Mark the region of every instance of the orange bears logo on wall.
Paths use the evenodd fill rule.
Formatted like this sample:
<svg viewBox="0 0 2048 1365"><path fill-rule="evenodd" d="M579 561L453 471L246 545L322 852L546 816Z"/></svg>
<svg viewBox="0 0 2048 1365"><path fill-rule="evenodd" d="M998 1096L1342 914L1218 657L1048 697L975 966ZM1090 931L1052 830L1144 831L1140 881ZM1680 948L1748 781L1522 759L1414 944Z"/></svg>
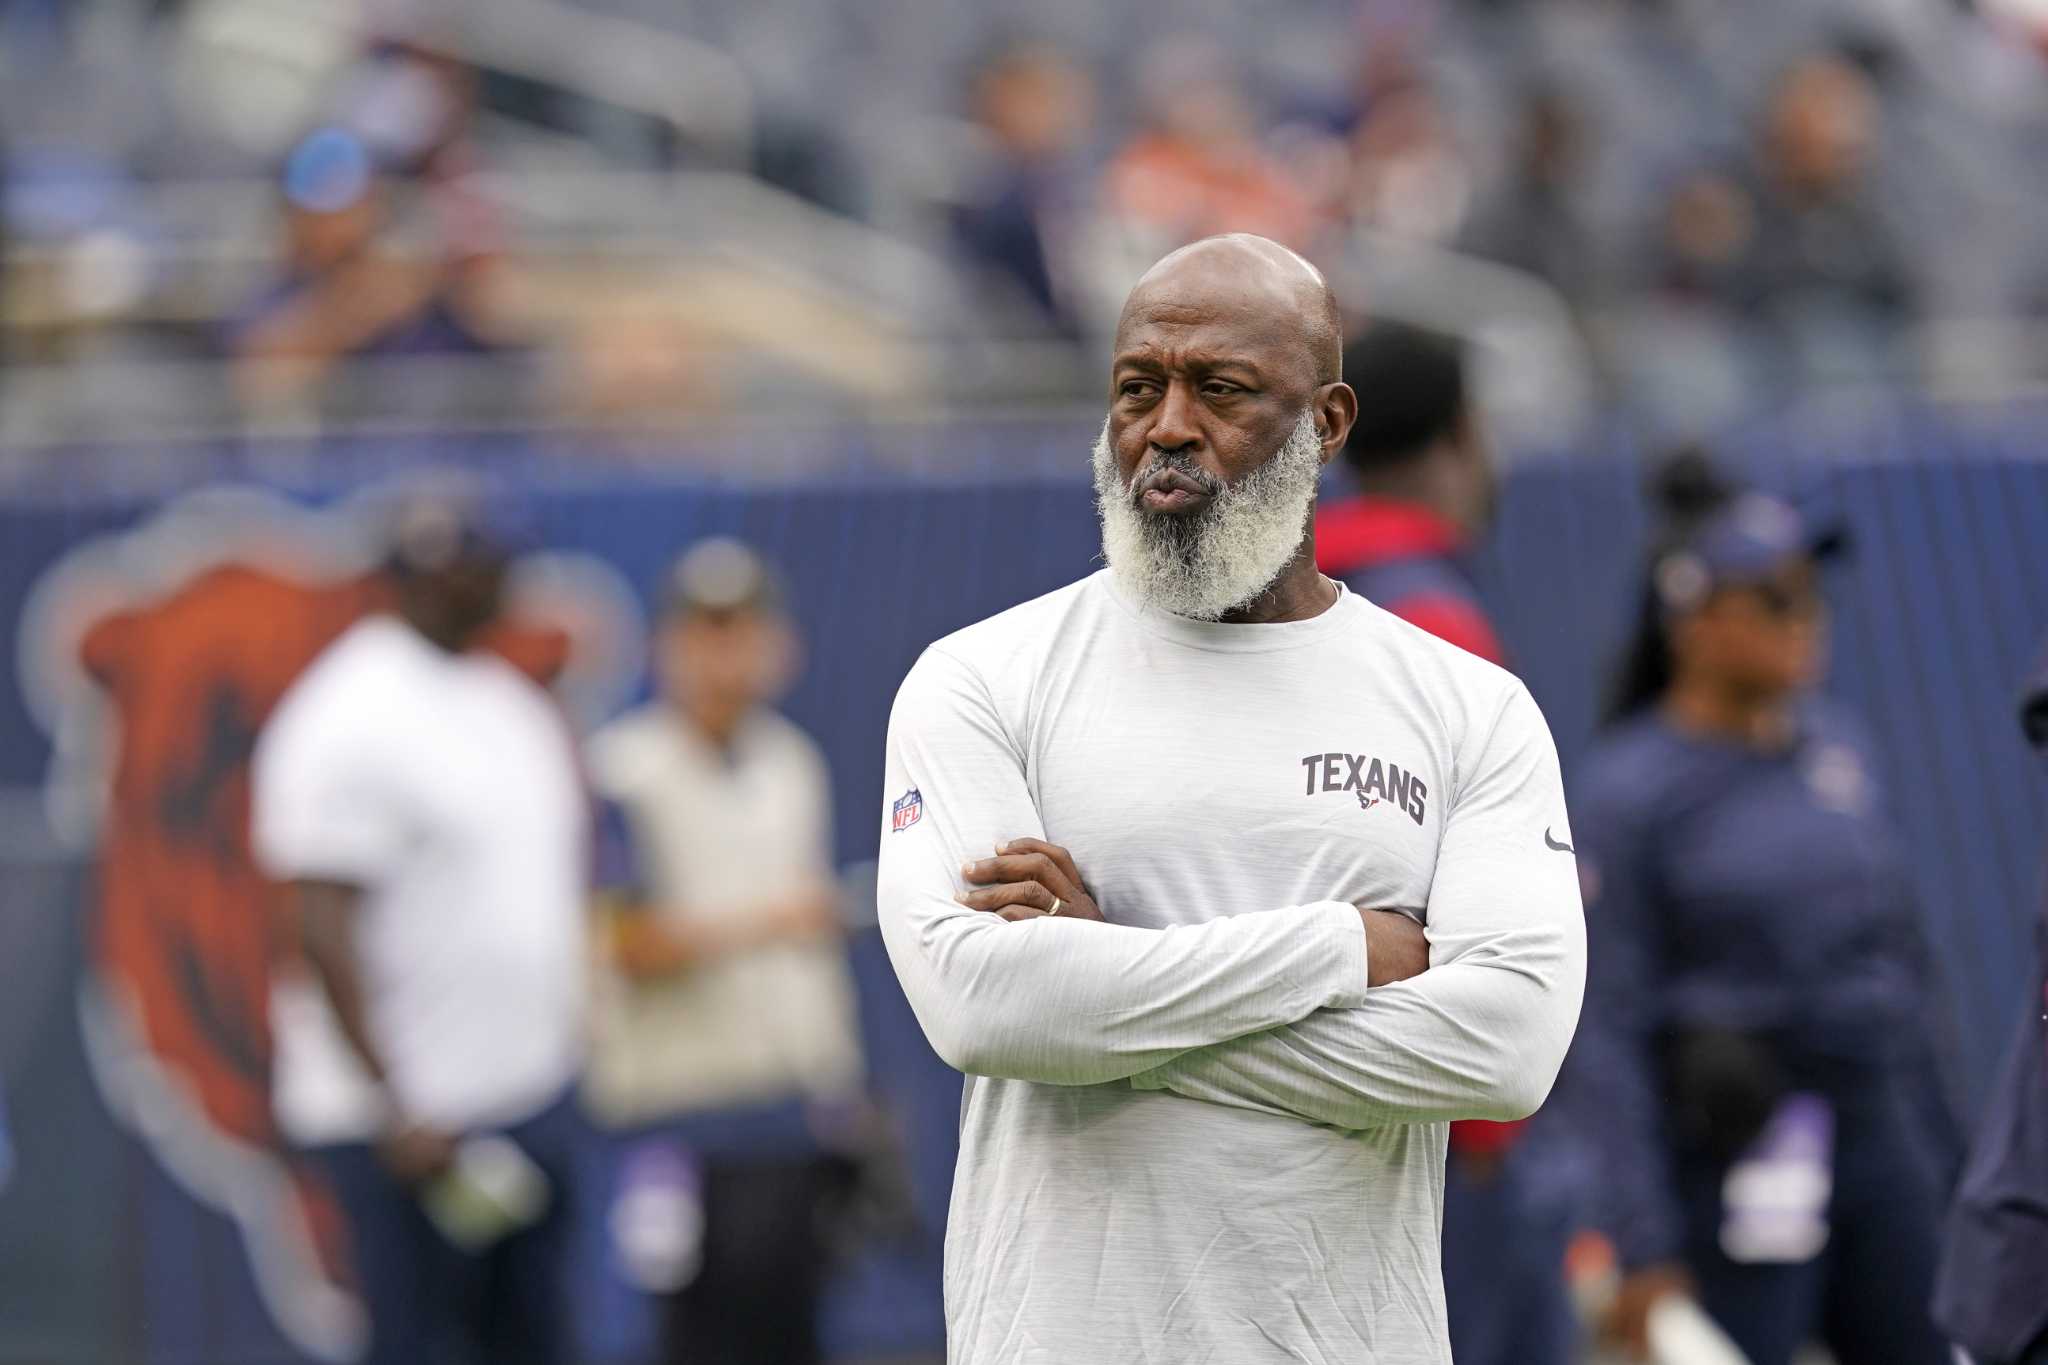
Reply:
<svg viewBox="0 0 2048 1365"><path fill-rule="evenodd" d="M317 1182L288 1152L271 1116L268 998L273 972L292 949L281 922L278 888L259 873L249 845L249 763L262 725L297 675L352 622L381 603L373 499L319 514L246 489L194 495L132 532L78 548L39 583L24 619L25 692L56 740L52 805L97 846L96 908L81 1022L104 1097L191 1193L232 1216L241 1227L260 1290L284 1332L317 1357L346 1361L361 1349L361 1313L336 1270L340 1224ZM615 572L584 557L536 556L514 567L509 618L489 642L589 719L614 705L639 669L637 607Z"/></svg>

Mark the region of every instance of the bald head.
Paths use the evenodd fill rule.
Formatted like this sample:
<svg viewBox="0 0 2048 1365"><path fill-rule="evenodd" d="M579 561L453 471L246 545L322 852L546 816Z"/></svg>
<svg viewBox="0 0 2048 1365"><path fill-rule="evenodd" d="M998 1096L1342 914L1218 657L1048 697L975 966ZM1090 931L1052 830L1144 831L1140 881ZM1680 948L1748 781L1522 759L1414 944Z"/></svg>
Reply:
<svg viewBox="0 0 2048 1365"><path fill-rule="evenodd" d="M1200 241L1163 258L1133 288L1120 317L1111 365L1111 403L1094 464L1111 566L1172 612L1202 619L1296 619L1326 607L1325 585L1315 567L1311 518L1319 471L1341 447L1357 414L1356 395L1340 381L1341 347L1335 303L1321 274L1294 252L1257 236L1233 235Z"/></svg>
<svg viewBox="0 0 2048 1365"><path fill-rule="evenodd" d="M1288 346L1307 359L1314 386L1339 382L1341 371L1341 321L1334 293L1319 270L1299 254L1269 239L1245 232L1205 238L1169 253L1142 276L1127 299L1118 326L1119 347L1133 324L1144 321L1231 322L1245 328L1248 338Z"/></svg>

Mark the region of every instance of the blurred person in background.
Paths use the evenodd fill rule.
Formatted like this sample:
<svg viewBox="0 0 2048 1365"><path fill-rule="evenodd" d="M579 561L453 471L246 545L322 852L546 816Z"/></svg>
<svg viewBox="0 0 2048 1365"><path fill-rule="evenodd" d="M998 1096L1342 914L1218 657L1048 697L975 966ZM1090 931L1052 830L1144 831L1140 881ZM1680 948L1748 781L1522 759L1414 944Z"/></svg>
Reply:
<svg viewBox="0 0 2048 1365"><path fill-rule="evenodd" d="M1507 171L1500 184L1482 198L1464 233L1464 246L1474 254L1524 270L1548 283L1581 307L1596 293L1600 272L1600 249L1585 211L1583 197L1590 128L1572 93L1561 82L1540 79L1521 92Z"/></svg>
<svg viewBox="0 0 2048 1365"><path fill-rule="evenodd" d="M1899 334L1914 319L1918 289L1913 270L1872 181L1881 111L1871 81L1853 61L1828 52L1799 60L1775 84L1758 121L1754 148L1746 164L1696 164L1674 178L1655 206L1627 333L1615 344L1613 360L1637 400L1676 430L1697 430L1793 399L1817 382L1877 379L1897 370Z"/></svg>
<svg viewBox="0 0 2048 1365"><path fill-rule="evenodd" d="M285 882L304 961L273 993L277 1112L284 1134L319 1160L346 1215L350 1261L369 1315L371 1365L477 1360L549 1364L569 1359L565 1275L576 1194L572 1160L583 1131L572 1090L584 1051L588 811L572 738L551 697L501 656L471 647L499 615L508 537L483 504L433 497L401 511L390 562L397 608L367 616L333 643L289 690L259 741L253 768L253 841L265 870Z"/></svg>
<svg viewBox="0 0 2048 1365"><path fill-rule="evenodd" d="M339 126L309 133L287 156L280 181L284 255L277 277L264 285L230 325L228 339L239 396L259 413L306 400L339 365L355 356L481 355L497 347L481 309L469 252L408 254L394 240L402 183L393 177L364 138Z"/></svg>
<svg viewBox="0 0 2048 1365"><path fill-rule="evenodd" d="M612 875L614 902L588 1094L595 1111L616 1129L678 1137L700 1165L702 1238L697 1265L668 1301L664 1359L676 1362L799 1365L819 1360L818 1310L827 1264L829 1223L848 1187L850 1165L832 1145L832 1119L858 1092L863 1077L852 982L837 911L828 772L815 742L770 707L793 675L799 648L775 578L752 549L717 537L694 546L670 572L656 644L661 698L605 727L589 741L589 767L599 792L621 818L625 857Z"/></svg>
<svg viewBox="0 0 2048 1365"><path fill-rule="evenodd" d="M1841 1365L1938 1365L1948 1354L1929 1316L1938 1217L1954 1147L1926 1044L1935 1005L1900 835L1889 821L1868 745L1855 721L1815 693L1824 669L1826 625L1818 565L1839 544L1784 502L1728 485L1695 453L1666 467L1659 492L1668 523L1651 560L1634 641L1624 660L1605 732L1583 765L1574 810L1592 960L1583 1022L1555 1100L1597 1171L1594 1223L1611 1241L1623 1275L1610 1327L1622 1346L1643 1353L1655 1304L1666 1294L1692 1293L1755 1365L1786 1365L1809 1341L1825 1341Z"/></svg>
<svg viewBox="0 0 2048 1365"><path fill-rule="evenodd" d="M1316 524L1317 565L1374 604L1493 663L1505 664L1505 652L1480 602L1464 556L1491 520L1495 482L1487 443L1468 400L1463 352L1456 340L1401 323L1380 321L1345 347L1345 375L1360 405L1343 453L1361 495L1319 509ZM1443 1228L1444 1284L1453 1356L1462 1365L1561 1365L1570 1360L1576 1329L1562 1274L1571 1221L1563 1199L1550 1199L1527 1167L1531 1158L1518 1140L1522 1124L1467 1120L1450 1125Z"/></svg>
<svg viewBox="0 0 2048 1365"><path fill-rule="evenodd" d="M337 125L361 139L376 165L414 188L426 208L435 248L443 258L457 292L482 293L481 279L499 262L507 229L502 204L484 188L483 166L475 134L482 79L478 71L423 31L394 31L371 42L361 58L343 78L331 102ZM471 311L483 311L473 299Z"/></svg>
<svg viewBox="0 0 2048 1365"><path fill-rule="evenodd" d="M1881 113L1873 83L1851 59L1828 52L1796 62L1775 87L1762 128L1756 196L1757 229L1751 240L1754 296L1801 370L1812 378L1872 378L1890 371L1893 334L1912 317L1916 287L1900 244L1870 182Z"/></svg>
<svg viewBox="0 0 2048 1365"><path fill-rule="evenodd" d="M2048 1365L2048 896L2036 924L2037 953L2028 995L1949 1214L1935 1305L1936 1316L1951 1338L1967 1349L1971 1365ZM2022 722L2028 740L2048 758L2048 652L2044 655L2023 696Z"/></svg>
<svg viewBox="0 0 2048 1365"><path fill-rule="evenodd" d="M1031 44L1005 49L974 75L972 94L973 123L983 135L982 158L966 201L954 213L955 242L970 264L1002 289L1014 314L1018 302L1025 304L1037 325L1070 334L1078 326L1061 278L1062 234L1071 232L1080 180L1075 155L1093 116L1094 89L1087 71L1055 49Z"/></svg>
<svg viewBox="0 0 2048 1365"><path fill-rule="evenodd" d="M1141 127L1116 154L1104 173L1104 210L1128 231L1144 236L1152 254L1178 244L1225 231L1247 231L1300 247L1315 227L1312 203L1263 146L1251 101L1225 51L1208 40L1179 36L1156 43L1141 55L1135 72Z"/></svg>
<svg viewBox="0 0 2048 1365"><path fill-rule="evenodd" d="M1390 60L1381 67L1349 137L1348 217L1351 224L1407 241L1446 243L1456 240L1470 212L1475 192L1474 177L1426 70L1411 62Z"/></svg>
<svg viewBox="0 0 2048 1365"><path fill-rule="evenodd" d="M1757 339L1748 309L1751 301L1748 264L1758 230L1755 201L1738 176L1716 167L1699 167L1678 176L1655 207L1651 229L1654 239L1642 255L1649 276L1637 281L1626 332L1614 349L1613 360L1634 400L1678 430L1693 430L1727 421L1757 405L1784 377L1773 377L1771 359Z"/></svg>
<svg viewBox="0 0 2048 1365"><path fill-rule="evenodd" d="M1373 323L1345 347L1345 376L1359 396L1359 413L1344 447L1344 459L1358 494L1318 509L1315 545L1319 567L1377 605L1491 662L1504 663L1504 651L1480 603L1464 556L1491 520L1496 480L1478 416L1470 404L1462 345L1455 339L1401 322Z"/></svg>

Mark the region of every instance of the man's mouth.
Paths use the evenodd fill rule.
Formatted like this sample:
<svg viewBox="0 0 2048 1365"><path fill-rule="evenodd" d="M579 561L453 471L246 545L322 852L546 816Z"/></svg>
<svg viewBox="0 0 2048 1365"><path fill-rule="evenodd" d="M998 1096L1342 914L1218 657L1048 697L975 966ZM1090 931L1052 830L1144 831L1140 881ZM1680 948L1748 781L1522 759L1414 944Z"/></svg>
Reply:
<svg viewBox="0 0 2048 1365"><path fill-rule="evenodd" d="M1139 507L1148 512L1169 515L1184 515L1204 507L1214 496L1214 490L1193 475L1172 467L1157 467L1141 476L1134 486L1133 495Z"/></svg>

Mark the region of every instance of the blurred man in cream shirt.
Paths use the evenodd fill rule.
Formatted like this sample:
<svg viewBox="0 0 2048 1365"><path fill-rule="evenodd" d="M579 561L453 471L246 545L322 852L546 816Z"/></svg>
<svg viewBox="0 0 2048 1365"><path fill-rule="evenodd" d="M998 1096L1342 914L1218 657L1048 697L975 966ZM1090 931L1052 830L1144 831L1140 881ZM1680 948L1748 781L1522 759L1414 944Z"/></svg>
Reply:
<svg viewBox="0 0 2048 1365"><path fill-rule="evenodd" d="M857 1092L862 1072L852 988L836 913L828 773L815 743L768 705L792 674L798 649L773 576L750 548L715 538L693 547L669 575L656 642L660 698L599 731L588 747L592 782L607 805L608 845L626 852L600 871L614 891L587 1094L599 1118L622 1130L679 1138L699 1166L704 1220L700 1256L666 1305L665 1359L774 1365L817 1360L815 1309L826 1258L818 1230L844 1170L817 1139L817 1111Z"/></svg>

